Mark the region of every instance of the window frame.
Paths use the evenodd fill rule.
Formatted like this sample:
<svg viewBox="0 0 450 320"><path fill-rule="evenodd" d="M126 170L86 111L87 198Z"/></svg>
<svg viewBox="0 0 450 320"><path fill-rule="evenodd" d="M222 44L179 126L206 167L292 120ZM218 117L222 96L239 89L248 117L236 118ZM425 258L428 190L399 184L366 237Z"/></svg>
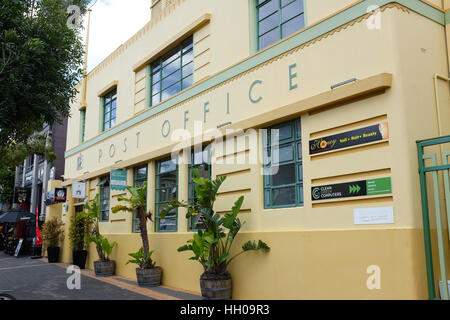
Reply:
<svg viewBox="0 0 450 320"><path fill-rule="evenodd" d="M285 38L290 36L283 37L283 25L284 25L302 15L303 23L303 27L290 34L292 34L306 27L306 0L298 0L302 2L303 12L296 15L283 22L282 21L281 10L297 0L292 0L287 4L283 6L282 3L283 0L266 0L258 4L258 0L254 0L256 21L256 45L257 51L262 50ZM260 34L260 30L259 26L262 21L268 18L275 13L276 11L279 16L278 22L277 26L271 29L266 31L262 34ZM273 31L273 30L278 29L278 33L279 37L278 40L269 45L266 46L262 49L260 43L260 38L266 34ZM278 1L278 6L277 10L270 14L260 21L259 17L260 15L260 8L269 3L271 1Z"/></svg>
<svg viewBox="0 0 450 320"><path fill-rule="evenodd" d="M114 87L102 96L102 108L101 131L103 132L110 129L116 125L117 123L117 87ZM107 105L111 105L110 111L107 113L111 115L113 110L112 106L114 100L116 102L114 110L115 110L114 125L112 125L112 120L114 119L110 117L108 121L106 121L106 120L107 111L106 113ZM106 101L109 96L111 98L109 102ZM106 123L110 124L108 128L106 128Z"/></svg>
<svg viewBox="0 0 450 320"><path fill-rule="evenodd" d="M263 159L272 158L272 150L274 146L277 146L279 149L285 146L292 145L294 159L290 161L286 161L281 164L278 163L279 166L291 164L294 164L295 168L295 179L293 183L279 185L273 186L273 175L269 175L263 174L263 200L264 209L272 209L296 207L304 207L304 183L302 141L301 122L301 118L297 118L286 122L282 122L266 128L267 132L266 137L263 137L263 146L262 144ZM295 203L291 204L277 205L273 205L273 196L274 190L280 189L294 187L295 193ZM279 142L278 145L272 145L271 136L271 130L279 128L289 124L291 127L292 138L283 140L280 144ZM265 170L272 167L272 161L270 161L270 165L263 163L263 169ZM267 202L266 191L270 191L269 198L269 205ZM301 168L301 180L299 176L299 165ZM265 152L270 149L270 158ZM266 176L269 180L270 183L266 184ZM300 146L301 153L299 154L298 146ZM302 194L299 193L301 189Z"/></svg>
<svg viewBox="0 0 450 320"><path fill-rule="evenodd" d="M149 106L151 107L160 103L168 99L174 95L193 85L194 81L194 50L193 35L186 38L167 52L155 59L148 65L149 73ZM179 64L179 68L163 77L163 69L178 60L180 60ZM180 90L170 96L163 99L163 91L176 85L179 85ZM179 73L179 77L171 84L163 89L163 80L167 79L175 74ZM192 73L183 76L183 68L189 65L192 65ZM183 63L183 57L191 53L192 55L192 60L184 65ZM192 76L192 81L188 86L184 87L182 82ZM178 49L176 53L166 58L168 54L175 51L175 49ZM158 85L158 91L154 95L154 86ZM158 74L158 81L153 82L155 74ZM185 47L191 47L186 52L182 52ZM154 103L153 100L158 95L158 101ZM179 57L172 59L176 54ZM158 67L155 67L156 63ZM159 69L156 71L153 69Z"/></svg>
<svg viewBox="0 0 450 320"><path fill-rule="evenodd" d="M202 163L196 165L194 160L195 154L195 149L194 147L191 151L191 157L190 162L188 166L188 203L190 203L195 200L195 184L192 180L192 169L197 168L205 164L208 166L208 175L207 179L211 180L212 174L211 151L208 152L210 152L209 157L210 163L204 162L204 160L202 157ZM194 217L190 217L188 220L187 228L188 226L188 232L196 232L200 230L206 230L204 229L193 228L193 221ZM207 149L209 145L207 145L202 147L202 153Z"/></svg>
<svg viewBox="0 0 450 320"><path fill-rule="evenodd" d="M86 121L86 109L80 111L80 143L84 143L85 139L85 135Z"/></svg>
<svg viewBox="0 0 450 320"><path fill-rule="evenodd" d="M144 165L134 167L133 174L133 187L137 187L139 183L142 183L147 182L148 176L148 163ZM135 228L139 228L138 217L137 219L136 213L132 212L132 233L140 233L140 229ZM144 167L146 170L145 178L137 178L137 172ZM146 209L147 211L148 204L146 200Z"/></svg>
<svg viewBox="0 0 450 320"><path fill-rule="evenodd" d="M100 207L99 209L100 213L100 217L99 221L102 222L109 222L111 205L111 196L110 181L110 177L108 176L102 176L104 177L100 177L100 182L103 178L107 178L108 180L108 182L106 182L101 185L100 186ZM106 210L103 210L102 207L103 200L104 194L105 184L107 184L109 189L108 194L109 195L108 200L108 217L107 219L103 219L103 212L106 212Z"/></svg>
<svg viewBox="0 0 450 320"><path fill-rule="evenodd" d="M176 176L176 199L178 199L178 194L179 190L178 186L179 182L179 166L177 161L175 170L169 171L163 173L159 173L161 163L168 161L172 161L171 157L167 157L156 161L155 180L155 232L162 233L178 232L178 207L175 211L175 230L160 230L160 222L158 206L163 205L168 203L168 201L160 201L158 193L162 188L159 187L158 179L163 175L175 172Z"/></svg>

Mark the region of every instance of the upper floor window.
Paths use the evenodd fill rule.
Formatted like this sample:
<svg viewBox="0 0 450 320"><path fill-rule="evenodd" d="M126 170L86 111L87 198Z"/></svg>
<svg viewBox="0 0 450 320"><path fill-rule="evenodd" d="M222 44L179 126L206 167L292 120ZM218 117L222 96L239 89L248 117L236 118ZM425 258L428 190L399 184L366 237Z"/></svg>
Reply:
<svg viewBox="0 0 450 320"><path fill-rule="evenodd" d="M193 60L194 56L193 47L193 37L191 36L180 44L161 57L159 58L150 65L151 79L151 105L154 105L189 87L193 84L193 77L194 65Z"/></svg>
<svg viewBox="0 0 450 320"><path fill-rule="evenodd" d="M264 208L272 208L302 206L304 202L303 193L303 178L302 155L301 124L299 119L287 122L268 128L267 133L263 139L263 143L265 163L264 169L265 173L264 178Z"/></svg>
<svg viewBox="0 0 450 320"><path fill-rule="evenodd" d="M305 26L303 0L257 0L258 41L259 49L263 49L301 29Z"/></svg>
<svg viewBox="0 0 450 320"><path fill-rule="evenodd" d="M115 88L103 96L103 102L104 105L103 110L103 130L101 131L105 131L113 127L116 123L116 118L117 96L117 88Z"/></svg>
<svg viewBox="0 0 450 320"><path fill-rule="evenodd" d="M82 144L85 140L85 128L86 114L86 110L81 110L80 113L80 141Z"/></svg>

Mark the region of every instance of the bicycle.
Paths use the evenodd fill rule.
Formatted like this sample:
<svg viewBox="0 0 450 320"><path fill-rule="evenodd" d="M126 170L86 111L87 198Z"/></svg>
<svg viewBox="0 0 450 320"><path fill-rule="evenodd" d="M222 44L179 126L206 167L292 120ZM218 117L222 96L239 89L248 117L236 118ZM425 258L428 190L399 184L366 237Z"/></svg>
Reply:
<svg viewBox="0 0 450 320"><path fill-rule="evenodd" d="M16 300L16 298L6 292L13 292L10 290L0 290L0 301L12 300Z"/></svg>

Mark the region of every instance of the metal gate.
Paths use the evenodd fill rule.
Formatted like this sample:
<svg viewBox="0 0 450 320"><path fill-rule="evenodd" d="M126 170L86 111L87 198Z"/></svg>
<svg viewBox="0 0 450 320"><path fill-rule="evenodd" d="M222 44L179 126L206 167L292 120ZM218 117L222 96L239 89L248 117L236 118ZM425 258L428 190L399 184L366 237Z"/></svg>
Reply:
<svg viewBox="0 0 450 320"><path fill-rule="evenodd" d="M449 175L450 165L449 163L450 151L444 151L444 144L450 143L450 136L447 136L425 140L417 141L421 193L424 235L426 259L428 290L429 299L438 299L436 289L436 285L439 289L441 299L445 300L449 300L447 269L450 264L448 254L449 236L445 229L450 230L450 186ZM437 274L440 278L440 282L435 282L435 275L434 271L436 267L440 268ZM432 237L433 229L436 229L436 235ZM433 253L435 254L434 259L437 263L433 264ZM433 220L432 225L429 220Z"/></svg>

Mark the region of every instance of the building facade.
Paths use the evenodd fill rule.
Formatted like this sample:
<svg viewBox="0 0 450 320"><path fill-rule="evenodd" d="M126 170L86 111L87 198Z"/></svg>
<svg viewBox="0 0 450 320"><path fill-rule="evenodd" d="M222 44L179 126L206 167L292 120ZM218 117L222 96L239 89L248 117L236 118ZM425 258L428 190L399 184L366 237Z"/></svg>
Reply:
<svg viewBox="0 0 450 320"><path fill-rule="evenodd" d="M163 285L199 292L200 264L188 260L190 254L176 252L199 226L180 209L162 220L157 213L170 197L185 201L194 197L190 174L195 166L207 177L228 176L216 200L215 211L224 214L242 194L245 198L240 215L245 224L235 243L235 251L247 240L261 239L272 247L269 254L250 253L234 261L230 268L233 279L233 299L424 299L428 297L416 140L450 134L450 103L447 81L433 81L434 74L449 78L448 35L450 1L300 0L230 0L226 1L186 0L152 2L151 21L87 75L86 107L81 106L81 93L72 107L72 116L69 120L63 185L68 188L68 200L61 215L68 228L71 215L81 210L84 202L71 197L73 183L85 182L88 201L100 193L102 216L100 232L118 244L112 255L119 275L135 280L135 266L125 264L128 254L142 247L134 216L130 213L112 214L110 209L125 192L111 188L110 170L125 170L127 185L148 184L148 209L154 213L154 222L148 222L150 246L157 264L163 268ZM64 262L72 261L67 237L63 252ZM98 258L93 247L89 251L89 267ZM435 83L438 83L440 108L436 108ZM372 271L378 278L372 284Z"/></svg>
<svg viewBox="0 0 450 320"><path fill-rule="evenodd" d="M16 168L15 186L17 194L20 187L19 192L26 196L19 200L16 195L14 201L14 206L19 206L33 213L39 212L39 221L45 221L47 207L46 202L46 193L50 190L48 186L50 181L52 186L54 181L61 181L64 171L65 160L64 155L66 149L67 127L68 119L64 118L61 124L57 123L51 125L45 124L43 129L38 134L46 137L47 141L51 146L56 156L56 160L50 164L42 155L36 154L31 155L25 160L23 164Z"/></svg>

